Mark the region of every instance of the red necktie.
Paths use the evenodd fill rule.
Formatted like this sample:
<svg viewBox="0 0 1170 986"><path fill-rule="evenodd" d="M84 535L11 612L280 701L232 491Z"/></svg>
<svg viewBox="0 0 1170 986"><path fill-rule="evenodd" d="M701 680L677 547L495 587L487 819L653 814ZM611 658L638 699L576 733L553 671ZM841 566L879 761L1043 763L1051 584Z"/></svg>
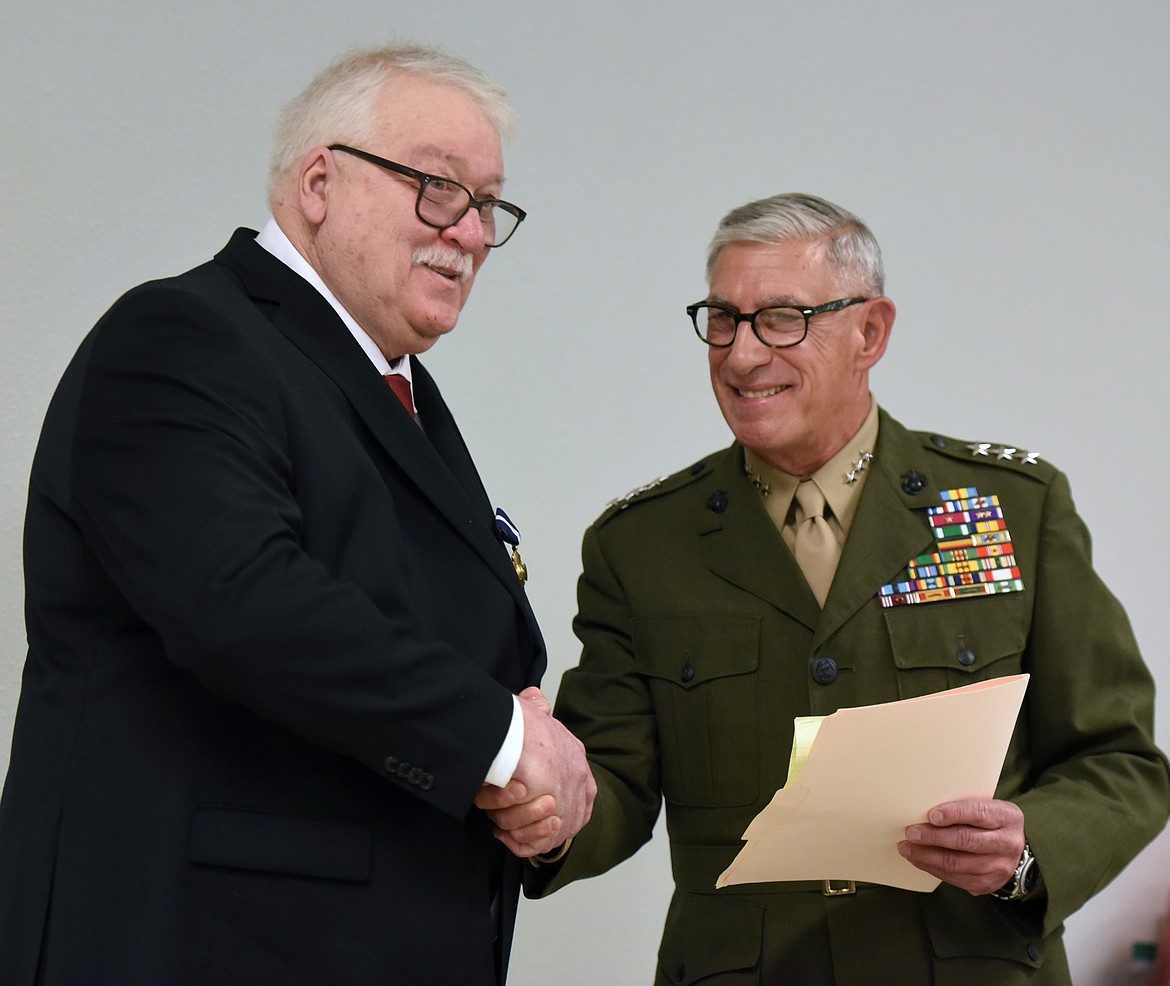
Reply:
<svg viewBox="0 0 1170 986"><path fill-rule="evenodd" d="M387 374L384 378L406 410L412 417L416 417L416 413L412 399L410 382L403 376L399 374Z"/></svg>

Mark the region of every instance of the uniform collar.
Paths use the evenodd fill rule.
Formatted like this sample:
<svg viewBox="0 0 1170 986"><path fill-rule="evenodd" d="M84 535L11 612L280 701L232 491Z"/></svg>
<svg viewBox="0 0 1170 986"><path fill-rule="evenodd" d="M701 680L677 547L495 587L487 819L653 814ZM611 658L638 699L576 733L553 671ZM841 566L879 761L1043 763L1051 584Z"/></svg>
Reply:
<svg viewBox="0 0 1170 986"><path fill-rule="evenodd" d="M871 395L870 409L864 422L852 438L826 463L811 475L823 492L832 514L844 535L848 535L869 472L868 465L878 438L878 407ZM749 478L764 497L765 507L777 526L783 528L788 518L797 484L803 479L772 467L752 451L744 449L745 467Z"/></svg>

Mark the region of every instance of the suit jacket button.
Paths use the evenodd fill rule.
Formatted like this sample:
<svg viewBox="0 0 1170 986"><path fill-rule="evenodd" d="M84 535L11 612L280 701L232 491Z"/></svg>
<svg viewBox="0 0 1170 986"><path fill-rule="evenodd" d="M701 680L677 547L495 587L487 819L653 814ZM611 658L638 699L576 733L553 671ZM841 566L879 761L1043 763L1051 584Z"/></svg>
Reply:
<svg viewBox="0 0 1170 986"><path fill-rule="evenodd" d="M695 670L692 665L688 662L681 669L679 675L680 680L685 684L691 683L695 675Z"/></svg>
<svg viewBox="0 0 1170 986"><path fill-rule="evenodd" d="M814 680L821 685L828 685L833 683L838 675L838 666L834 659L827 657L818 657L811 662L811 673Z"/></svg>

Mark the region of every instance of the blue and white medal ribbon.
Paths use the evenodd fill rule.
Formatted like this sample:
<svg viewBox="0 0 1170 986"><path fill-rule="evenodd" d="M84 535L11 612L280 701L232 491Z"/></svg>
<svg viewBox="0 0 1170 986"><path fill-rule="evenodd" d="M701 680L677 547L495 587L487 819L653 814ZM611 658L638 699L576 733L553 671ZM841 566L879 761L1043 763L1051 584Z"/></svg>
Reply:
<svg viewBox="0 0 1170 986"><path fill-rule="evenodd" d="M518 529L502 509L497 508L495 514L495 529L496 535L502 542L511 546L512 562L517 575L522 584L526 582L527 576L527 569L518 551L521 536Z"/></svg>

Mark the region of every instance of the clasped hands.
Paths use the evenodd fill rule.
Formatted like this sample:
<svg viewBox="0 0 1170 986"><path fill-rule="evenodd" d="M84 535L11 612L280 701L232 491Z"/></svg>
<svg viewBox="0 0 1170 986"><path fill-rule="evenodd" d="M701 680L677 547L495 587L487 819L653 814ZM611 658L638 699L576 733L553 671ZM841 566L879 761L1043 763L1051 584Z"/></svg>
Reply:
<svg viewBox="0 0 1170 986"><path fill-rule="evenodd" d="M1012 877L1019 862L1025 845L1023 811L1014 803L996 800L946 802L928 812L928 822L909 826L906 830L906 840L898 844L900 854L920 869L975 896L989 894L1003 887Z"/></svg>
<svg viewBox="0 0 1170 986"><path fill-rule="evenodd" d="M512 779L504 788L484 784L474 802L487 813L495 826L494 834L515 856L527 858L551 852L579 832L589 820L597 788L587 761L583 744L551 715L551 706L539 688L529 687L518 695L524 719L524 738L520 759Z"/></svg>

